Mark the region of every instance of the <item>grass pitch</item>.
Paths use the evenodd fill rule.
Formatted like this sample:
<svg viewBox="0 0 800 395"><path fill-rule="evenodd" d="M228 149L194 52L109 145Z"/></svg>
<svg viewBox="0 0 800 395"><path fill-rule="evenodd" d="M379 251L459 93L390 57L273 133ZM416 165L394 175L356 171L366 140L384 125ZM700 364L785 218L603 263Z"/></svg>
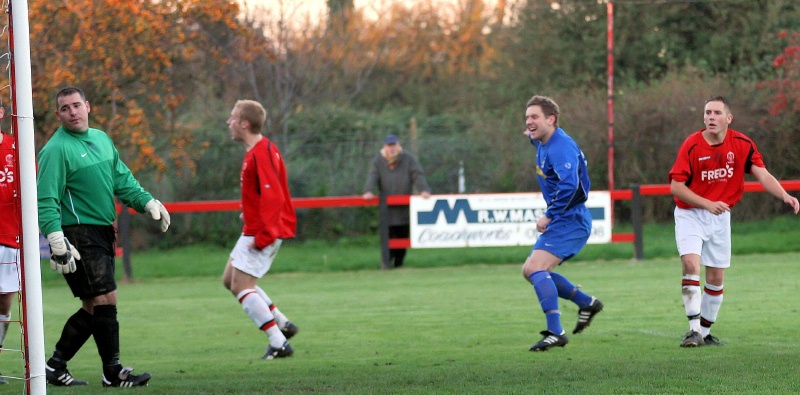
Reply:
<svg viewBox="0 0 800 395"><path fill-rule="evenodd" d="M292 342L296 355L285 360L261 361L267 341L221 284L218 276L145 278L137 282L119 285L122 363L153 374L150 385L135 392L158 394L271 394L275 393L402 394L680 394L709 393L740 394L779 394L800 392L798 356L800 352L796 295L800 280L799 253L736 256L725 281L725 301L713 331L727 346L682 349L678 346L688 327L680 295L680 266L677 258L635 262L624 260L566 263L559 271L604 302L606 308L581 335L570 335L577 318L577 307L561 300L562 321L571 341L566 347L535 354L527 350L546 326L532 287L522 279L519 264L421 268L410 267L392 271L290 272L268 274L260 283L284 313L301 328ZM46 348L48 358L65 320L79 307L62 281L45 281L44 296ZM76 378L90 380L89 388L47 388L50 394L106 394L109 390L101 387L99 358L91 338L68 367ZM0 372L21 375L21 367L5 354L0 359ZM191 256L172 257L176 270L196 262ZM22 393L22 384L15 380L3 393ZM223 253L216 271L221 272L225 257Z"/></svg>

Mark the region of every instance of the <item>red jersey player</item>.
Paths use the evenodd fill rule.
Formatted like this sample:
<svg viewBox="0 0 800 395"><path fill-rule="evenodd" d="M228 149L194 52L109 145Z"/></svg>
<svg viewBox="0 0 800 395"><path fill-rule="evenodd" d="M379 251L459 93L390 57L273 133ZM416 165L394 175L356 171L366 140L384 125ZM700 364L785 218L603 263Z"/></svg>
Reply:
<svg viewBox="0 0 800 395"><path fill-rule="evenodd" d="M730 266L731 252L730 211L743 196L745 172L752 174L765 190L792 207L796 215L800 209L797 199L789 195L765 167L762 157L753 141L745 135L728 127L733 118L729 103L725 97L718 96L707 99L704 110L704 120L705 128L690 135L680 147L675 163L669 173L670 186L676 205L674 214L676 241L683 267L682 296L690 329L684 337L680 347L693 347L707 345L723 345L718 339L710 334L710 327L716 320L723 298L724 269ZM705 268L705 285L701 294L700 281L701 263Z"/></svg>
<svg viewBox="0 0 800 395"><path fill-rule="evenodd" d="M18 192L18 169L15 158L16 142L14 136L0 132L0 210L3 214L0 220L0 350L8 330L14 296L20 289L20 277L18 269L21 227L16 200ZM9 384L6 380L0 374L0 384ZM0 119L4 116L5 112L4 108L0 106Z"/></svg>
<svg viewBox="0 0 800 395"><path fill-rule="evenodd" d="M277 309L268 295L257 284L258 280L268 272L283 240L294 237L296 228L296 216L289 193L287 171L280 152L275 144L260 133L266 121L266 111L260 103L250 100L240 100L235 105L227 122L232 139L243 144L246 150L241 172L242 205L244 225L242 234L233 249L223 274L223 284L237 299L256 326L268 336L269 344L263 358L267 360L292 356L294 351L287 340L298 332L298 328Z"/></svg>

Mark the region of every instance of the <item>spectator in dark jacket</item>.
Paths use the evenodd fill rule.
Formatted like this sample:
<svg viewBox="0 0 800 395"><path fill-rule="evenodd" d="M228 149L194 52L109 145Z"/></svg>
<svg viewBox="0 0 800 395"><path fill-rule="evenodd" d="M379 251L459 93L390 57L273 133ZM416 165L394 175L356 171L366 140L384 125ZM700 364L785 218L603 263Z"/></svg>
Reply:
<svg viewBox="0 0 800 395"><path fill-rule="evenodd" d="M367 200L375 197L373 192L377 187L378 193L386 196L393 195L412 195L415 188L424 199L430 196L430 188L426 181L424 171L415 156L403 150L398 137L390 134L385 138L383 147L377 155L373 158L364 188L363 198ZM410 238L410 223L408 206L388 206L389 238ZM395 267L401 267L406 253L406 249L390 249L390 263Z"/></svg>

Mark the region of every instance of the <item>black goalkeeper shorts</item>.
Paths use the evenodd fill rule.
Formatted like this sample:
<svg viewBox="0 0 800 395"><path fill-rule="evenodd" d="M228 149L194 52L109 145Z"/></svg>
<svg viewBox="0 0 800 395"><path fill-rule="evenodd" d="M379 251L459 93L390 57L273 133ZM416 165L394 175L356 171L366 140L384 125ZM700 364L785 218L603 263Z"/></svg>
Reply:
<svg viewBox="0 0 800 395"><path fill-rule="evenodd" d="M116 231L113 226L93 225L75 225L62 228L65 236L76 249L81 256L80 260L76 260L77 271L73 273L63 274L74 296L82 300L109 293L117 289L115 278L115 265Z"/></svg>

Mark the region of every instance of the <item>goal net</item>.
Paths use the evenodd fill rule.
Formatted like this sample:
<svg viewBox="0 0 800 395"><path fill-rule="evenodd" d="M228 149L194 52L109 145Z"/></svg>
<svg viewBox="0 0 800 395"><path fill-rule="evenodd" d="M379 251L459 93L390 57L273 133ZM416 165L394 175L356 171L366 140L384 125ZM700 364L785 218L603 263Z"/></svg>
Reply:
<svg viewBox="0 0 800 395"><path fill-rule="evenodd" d="M0 327L8 329L0 352L0 372L6 384L0 384L0 392L9 393L46 394L46 384L44 362L44 344L37 204L30 50L28 15L28 5L26 0L2 0L7 17L3 22L2 36L6 43L6 50L0 56L6 63L6 73L0 73L0 102L6 112L0 126L16 143L0 157L0 188L7 188L4 196L11 196L0 203L0 221L13 223L11 227L4 227L3 240L17 241L19 248L15 250L13 245L9 246L13 252L2 254L0 266L13 265L18 269L19 276L10 283L17 285L10 314L0 319Z"/></svg>

